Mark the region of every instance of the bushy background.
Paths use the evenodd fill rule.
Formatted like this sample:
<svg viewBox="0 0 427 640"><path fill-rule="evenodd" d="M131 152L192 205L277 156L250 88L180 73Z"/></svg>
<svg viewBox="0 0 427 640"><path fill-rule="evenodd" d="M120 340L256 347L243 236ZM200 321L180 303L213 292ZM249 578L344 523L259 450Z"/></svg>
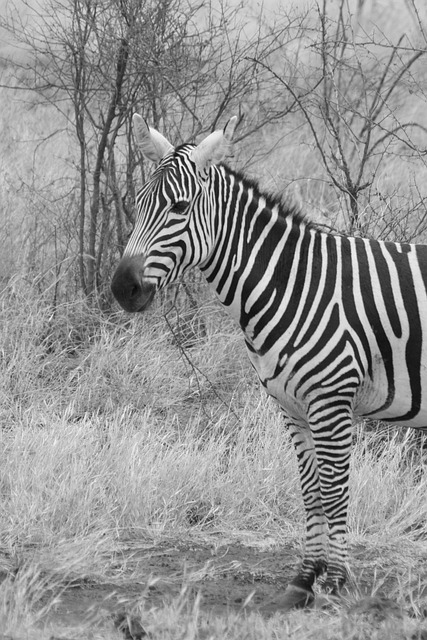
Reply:
<svg viewBox="0 0 427 640"><path fill-rule="evenodd" d="M427 242L426 175L427 123L426 8L417 2L349 2L255 6L177 1L49 0L45 2L2 2L0 194L0 470L0 569L9 576L0 588L0 631L36 637L52 574L118 580L107 560L121 540L186 535L239 535L243 531L300 547L305 528L294 455L275 406L259 391L258 383L248 365L239 331L226 317L197 272L167 290L145 316L132 317L120 311L110 295L109 283L134 221L134 194L151 168L142 161L134 146L129 118L136 109L174 142L200 138L235 114L240 118L231 164L259 180L261 187L292 199L314 220L332 230L393 240ZM402 568L399 597L411 599L411 614L420 615L424 600L423 576L415 587L411 571L425 555L426 511L423 442L382 425L356 426L350 525L351 544L393 554ZM258 621L213 632L211 637L278 637L319 637L319 620L298 620L274 627ZM391 638L395 630L363 627L359 635L332 612L329 637ZM414 624L405 622L395 637L414 637Z"/></svg>

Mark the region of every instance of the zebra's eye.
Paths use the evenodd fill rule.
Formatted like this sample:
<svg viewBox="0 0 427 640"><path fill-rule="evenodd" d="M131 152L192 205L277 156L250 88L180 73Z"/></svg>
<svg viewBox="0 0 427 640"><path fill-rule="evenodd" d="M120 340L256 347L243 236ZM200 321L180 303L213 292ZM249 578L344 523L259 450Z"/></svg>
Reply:
<svg viewBox="0 0 427 640"><path fill-rule="evenodd" d="M187 201L183 200L175 202L172 206L171 209L174 213L180 214L184 214L188 208L189 204Z"/></svg>

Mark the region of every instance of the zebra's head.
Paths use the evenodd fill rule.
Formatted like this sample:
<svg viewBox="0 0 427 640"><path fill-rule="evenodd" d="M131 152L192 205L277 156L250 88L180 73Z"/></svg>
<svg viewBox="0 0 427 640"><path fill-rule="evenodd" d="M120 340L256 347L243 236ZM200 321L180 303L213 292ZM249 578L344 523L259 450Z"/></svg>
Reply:
<svg viewBox="0 0 427 640"><path fill-rule="evenodd" d="M159 164L152 176L139 192L136 199L137 212L135 225L121 260L113 277L111 286L114 296L125 310L134 312L146 310L157 290L180 277L189 267L202 264L208 257L211 250L213 229L209 213L212 209L213 197L209 186L214 165L223 159L232 138L237 119L233 117L223 130L216 131L207 136L199 145L185 144L175 148L157 131L149 127L140 115L134 114L133 125L138 143L144 156Z"/></svg>

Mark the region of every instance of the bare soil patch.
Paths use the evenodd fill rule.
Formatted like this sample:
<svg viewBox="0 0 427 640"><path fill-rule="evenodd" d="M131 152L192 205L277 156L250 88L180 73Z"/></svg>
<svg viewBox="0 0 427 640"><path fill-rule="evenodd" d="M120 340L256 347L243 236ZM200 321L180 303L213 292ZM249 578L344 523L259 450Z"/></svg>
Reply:
<svg viewBox="0 0 427 640"><path fill-rule="evenodd" d="M229 544L217 548L205 544L182 542L163 542L127 550L127 558L122 558L137 580L102 583L76 581L62 593L59 603L52 614L55 619L67 625L82 621L87 617L93 617L98 609L113 614L124 609L128 610L143 597L146 609L160 607L176 598L184 588L189 601L199 593L201 607L217 614L231 610L240 610L249 597L248 609L262 609L263 603L271 603L282 591L292 575L298 557L292 546L271 550L264 550L239 544Z"/></svg>
<svg viewBox="0 0 427 640"><path fill-rule="evenodd" d="M81 582L77 580L62 593L59 603L51 613L53 621L69 626L98 618L100 621L121 611L130 611L143 600L145 610L160 608L174 600L185 590L185 598L190 603L200 593L200 608L217 616L232 611L257 611L266 616L280 610L280 598L300 559L298 552L290 545L266 549L233 543L219 546L201 543L163 541L138 547L134 543L121 553L120 561L127 570L117 582ZM358 597L372 594L372 582L376 580L375 595L388 597L394 588L404 568L398 566L388 554L381 555L377 551L360 547L352 549L351 560L357 579L349 588ZM418 568L427 565L418 558ZM126 579L126 574L132 575L132 579Z"/></svg>

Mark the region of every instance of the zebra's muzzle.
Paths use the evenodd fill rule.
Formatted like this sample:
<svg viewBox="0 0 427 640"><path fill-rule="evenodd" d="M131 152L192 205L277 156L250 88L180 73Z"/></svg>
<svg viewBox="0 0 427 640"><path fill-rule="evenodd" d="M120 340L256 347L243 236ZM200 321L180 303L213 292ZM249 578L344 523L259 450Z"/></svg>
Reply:
<svg viewBox="0 0 427 640"><path fill-rule="evenodd" d="M132 257L124 257L119 264L113 277L111 287L113 294L123 309L129 312L141 312L147 309L151 302L156 292L156 285L150 280L144 279L144 260L142 256L134 256Z"/></svg>

